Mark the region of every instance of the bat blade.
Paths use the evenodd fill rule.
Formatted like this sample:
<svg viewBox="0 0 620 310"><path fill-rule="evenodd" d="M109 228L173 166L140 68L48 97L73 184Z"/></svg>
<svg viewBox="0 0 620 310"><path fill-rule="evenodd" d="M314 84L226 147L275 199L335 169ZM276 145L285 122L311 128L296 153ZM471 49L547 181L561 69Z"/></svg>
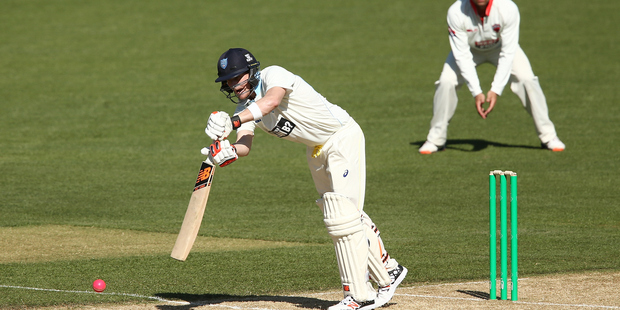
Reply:
<svg viewBox="0 0 620 310"><path fill-rule="evenodd" d="M200 228L210 191L215 167L207 162L202 163L194 188L183 222L182 226L172 251L171 257L180 261L185 261L194 243Z"/></svg>

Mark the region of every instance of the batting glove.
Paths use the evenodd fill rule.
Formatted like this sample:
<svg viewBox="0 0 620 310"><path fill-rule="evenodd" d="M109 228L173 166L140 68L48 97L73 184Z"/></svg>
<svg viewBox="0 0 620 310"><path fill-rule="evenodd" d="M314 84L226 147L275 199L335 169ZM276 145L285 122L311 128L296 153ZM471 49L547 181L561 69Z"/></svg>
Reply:
<svg viewBox="0 0 620 310"><path fill-rule="evenodd" d="M220 111L215 111L209 117L207 126L205 129L205 133L213 140L217 140L221 141L227 138L233 129L233 125L230 116L226 112Z"/></svg>
<svg viewBox="0 0 620 310"><path fill-rule="evenodd" d="M208 147L205 147L201 149L201 153L208 157L203 161L212 166L214 166L213 160L211 156L210 157L210 152Z"/></svg>
<svg viewBox="0 0 620 310"><path fill-rule="evenodd" d="M210 145L208 149L204 148L200 151L205 155L209 155L209 159L213 162L217 164L221 167L225 167L235 161L238 157L235 146L230 144L229 140L217 141Z"/></svg>

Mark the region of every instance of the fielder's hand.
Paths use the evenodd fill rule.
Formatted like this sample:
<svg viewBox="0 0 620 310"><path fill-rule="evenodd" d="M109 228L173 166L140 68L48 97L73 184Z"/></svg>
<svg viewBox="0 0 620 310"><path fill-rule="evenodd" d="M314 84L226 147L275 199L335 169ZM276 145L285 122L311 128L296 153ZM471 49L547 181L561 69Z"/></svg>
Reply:
<svg viewBox="0 0 620 310"><path fill-rule="evenodd" d="M227 138L232 131L233 127L231 119L229 115L225 112L219 111L215 111L209 117L207 126L204 132L213 140L217 140L221 141Z"/></svg>
<svg viewBox="0 0 620 310"><path fill-rule="evenodd" d="M498 95L494 92L493 91L489 91L486 97L483 93L480 94L475 97L475 102L477 110L480 116L484 119L486 119L487 115L492 111L496 103ZM488 102L489 104L488 108L485 110L483 106L484 102Z"/></svg>
<svg viewBox="0 0 620 310"><path fill-rule="evenodd" d="M203 148L200 152L204 155L209 156L209 160L217 164L221 167L225 167L235 161L238 157L235 146L230 144L229 140L217 141L217 140L207 148Z"/></svg>

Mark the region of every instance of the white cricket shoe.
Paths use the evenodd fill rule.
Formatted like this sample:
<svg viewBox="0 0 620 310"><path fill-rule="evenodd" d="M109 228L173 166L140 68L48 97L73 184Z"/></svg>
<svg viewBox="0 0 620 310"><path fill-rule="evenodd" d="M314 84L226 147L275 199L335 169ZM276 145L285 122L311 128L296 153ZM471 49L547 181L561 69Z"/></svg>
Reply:
<svg viewBox="0 0 620 310"><path fill-rule="evenodd" d="M428 141L426 141L419 149L419 153L422 154L431 154L436 152L440 150L440 148L434 144Z"/></svg>
<svg viewBox="0 0 620 310"><path fill-rule="evenodd" d="M375 300L371 300L363 302L359 302L355 300L352 296L346 296L339 304L329 307L328 310L368 310L377 308L379 306L375 302Z"/></svg>
<svg viewBox="0 0 620 310"><path fill-rule="evenodd" d="M564 151L565 147L565 145L557 136L550 141L545 144L546 148L553 151L554 152L559 152Z"/></svg>
<svg viewBox="0 0 620 310"><path fill-rule="evenodd" d="M395 293L395 291L398 286L403 280L406 276L409 270L403 266L399 264L397 267L390 271L388 273L391 279L390 285L384 287L380 287L378 290L376 302L379 307L384 305L391 300Z"/></svg>

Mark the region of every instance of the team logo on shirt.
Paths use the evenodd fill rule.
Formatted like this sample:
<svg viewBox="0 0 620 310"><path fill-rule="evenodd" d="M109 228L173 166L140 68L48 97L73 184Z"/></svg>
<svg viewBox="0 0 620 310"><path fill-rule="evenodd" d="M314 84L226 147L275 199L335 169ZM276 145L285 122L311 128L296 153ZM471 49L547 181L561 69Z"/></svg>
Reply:
<svg viewBox="0 0 620 310"><path fill-rule="evenodd" d="M481 41L476 41L475 44L476 48L482 49L486 49L494 47L500 41L499 37L498 39L493 39Z"/></svg>
<svg viewBox="0 0 620 310"><path fill-rule="evenodd" d="M275 127L271 129L270 133L274 134L278 137L282 138L286 137L291 134L293 130L296 126L293 122L287 119L281 117Z"/></svg>
<svg viewBox="0 0 620 310"><path fill-rule="evenodd" d="M493 30L497 33L501 30L501 26L498 24L494 24L492 27Z"/></svg>
<svg viewBox="0 0 620 310"><path fill-rule="evenodd" d="M220 62L220 66L222 69L226 69L228 60L227 58L223 58L225 59L221 59Z"/></svg>
<svg viewBox="0 0 620 310"><path fill-rule="evenodd" d="M349 173L349 171L350 170L346 169L343 174L343 177L347 177Z"/></svg>

